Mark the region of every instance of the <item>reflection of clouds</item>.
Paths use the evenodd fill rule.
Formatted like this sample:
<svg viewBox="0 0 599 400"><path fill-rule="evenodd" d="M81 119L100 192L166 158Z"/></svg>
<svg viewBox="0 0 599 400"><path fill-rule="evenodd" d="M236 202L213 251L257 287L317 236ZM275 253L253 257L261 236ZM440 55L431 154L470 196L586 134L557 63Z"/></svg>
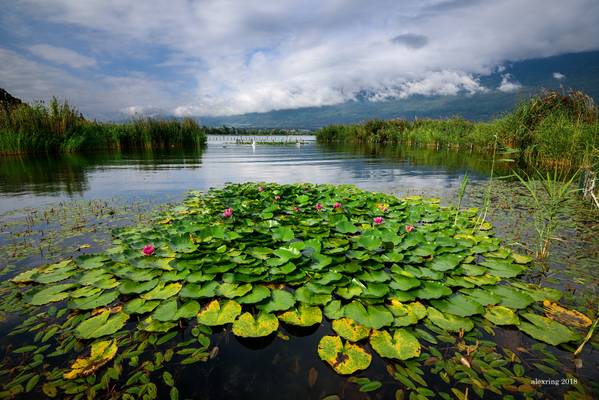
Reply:
<svg viewBox="0 0 599 400"><path fill-rule="evenodd" d="M145 165L134 158L127 160L103 160L101 167L86 169L87 189L82 196L89 199L118 197L135 198L165 198L169 196L180 196L188 190L202 190L222 186L225 182L270 181L280 183L310 182L315 183L354 184L364 189L403 195L421 193L430 196L453 196L457 191L465 169L432 165L416 165L405 159L395 159L352 153L345 151L332 151L316 144L308 144L300 147L294 146L257 145L255 151L248 145L215 145L210 144L199 158L185 157L171 157L161 161L158 168L155 162ZM22 200L26 199L26 205L34 206L37 201L46 203L49 199L58 200L70 197L58 191L54 196L36 196L30 192L20 196L0 198L0 210L8 210L22 207ZM472 183L486 181L486 176L469 172ZM16 194L7 193L8 197Z"/></svg>

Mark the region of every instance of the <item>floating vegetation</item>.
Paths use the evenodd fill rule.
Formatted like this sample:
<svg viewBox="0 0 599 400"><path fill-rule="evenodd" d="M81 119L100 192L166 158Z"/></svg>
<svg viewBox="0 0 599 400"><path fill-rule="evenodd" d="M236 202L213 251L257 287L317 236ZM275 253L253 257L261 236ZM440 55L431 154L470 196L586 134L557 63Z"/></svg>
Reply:
<svg viewBox="0 0 599 400"><path fill-rule="evenodd" d="M468 398L468 392L519 393L525 396L535 392L517 355L506 348L500 356L494 342L484 339L498 326L516 328L537 340L567 349L582 339L578 330L589 326L588 317L559 305L560 291L524 283L518 278L530 268L530 259L501 246L490 230L472 229L477 225L477 209L460 211L420 197L400 199L390 195L362 191L352 186L252 184L233 184L205 193L194 192L181 204L157 215L153 224L118 229L112 246L102 253L88 254L23 271L1 286L1 310L29 317L10 332L24 337L0 365L3 386L0 398L41 391L50 398L157 398L161 387L156 373L167 367L160 375L172 400L180 396L169 363L184 365L207 361L220 351L210 340L215 329L225 330L246 341L258 341L280 334L281 325L306 329L330 321L334 334L321 337L315 353L336 372L345 376L367 369L375 356L385 360L388 372L412 398L451 397L449 393L428 390L423 368L428 368L450 386L453 397ZM379 389L384 383L353 377L363 393ZM540 352L549 352L543 343L532 345ZM192 340L182 339L183 331L192 333ZM537 369L551 368L536 362ZM312 386L318 375L311 373Z"/></svg>

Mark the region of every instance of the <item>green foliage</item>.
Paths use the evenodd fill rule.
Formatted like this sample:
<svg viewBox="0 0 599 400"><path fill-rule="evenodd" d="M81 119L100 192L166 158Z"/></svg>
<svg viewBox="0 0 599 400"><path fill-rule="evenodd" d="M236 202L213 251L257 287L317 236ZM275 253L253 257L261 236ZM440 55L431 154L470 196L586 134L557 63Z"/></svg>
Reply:
<svg viewBox="0 0 599 400"><path fill-rule="evenodd" d="M474 123L461 118L453 118L442 120L426 119L410 121L404 120L372 120L363 124L345 125L332 125L321 129L316 132L317 139L322 142L384 143L422 145L433 145L437 147L462 147L489 150L494 149L496 139L501 147L517 149L521 157L546 164L558 163L570 167L576 166L583 162L586 154L599 144L599 121L597 108L590 97L579 91L573 91L565 95L552 91L547 91L519 103L511 113L493 121Z"/></svg>
<svg viewBox="0 0 599 400"><path fill-rule="evenodd" d="M0 107L0 154L43 153L73 152L106 149L122 150L143 149L157 149L186 146L197 146L203 144L206 139L205 128L201 127L192 119L174 120L157 120L149 118L139 118L127 123L102 123L86 120L78 110L65 101L61 103L54 97L48 105L38 103L31 106L24 103L11 107Z"/></svg>

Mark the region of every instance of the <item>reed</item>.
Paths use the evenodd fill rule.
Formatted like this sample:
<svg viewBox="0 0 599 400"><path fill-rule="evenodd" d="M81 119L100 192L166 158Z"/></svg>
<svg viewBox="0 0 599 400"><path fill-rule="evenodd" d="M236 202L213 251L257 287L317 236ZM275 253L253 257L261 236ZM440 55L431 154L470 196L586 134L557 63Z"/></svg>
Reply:
<svg viewBox="0 0 599 400"><path fill-rule="evenodd" d="M108 149L120 150L139 149L149 149L198 146L206 142L206 131L192 119L174 120L160 120L141 118L125 123L102 123L86 120L75 108L54 98L49 104L39 103L30 106L24 103L11 107L0 107L0 154L47 153L64 153Z"/></svg>
<svg viewBox="0 0 599 400"><path fill-rule="evenodd" d="M573 91L564 95L554 91L547 91L519 103L513 111L495 120L487 122L473 122L458 118L439 120L375 120L353 125L334 125L323 128L316 132L317 140L325 142L380 143L442 147L474 148L484 151L493 151L497 143L501 149L510 148L518 150L520 160L533 164L549 167L556 165L563 170L567 169L574 170L582 163L592 149L599 146L599 121L597 108L590 97L579 91Z"/></svg>

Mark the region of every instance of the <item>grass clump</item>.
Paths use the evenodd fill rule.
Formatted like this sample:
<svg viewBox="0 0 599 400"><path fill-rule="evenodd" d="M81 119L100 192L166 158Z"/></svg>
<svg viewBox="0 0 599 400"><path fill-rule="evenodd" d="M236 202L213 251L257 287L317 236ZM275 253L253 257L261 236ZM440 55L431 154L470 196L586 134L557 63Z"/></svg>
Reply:
<svg viewBox="0 0 599 400"><path fill-rule="evenodd" d="M59 153L107 149L116 150L165 148L185 146L195 146L203 144L207 138L203 129L193 119L175 120L158 120L147 118L141 118L125 123L101 123L88 120L66 101L60 102L55 98L47 104L41 103L30 105L24 103L12 104L3 104L0 108L0 154L44 153Z"/></svg>
<svg viewBox="0 0 599 400"><path fill-rule="evenodd" d="M374 120L355 125L334 125L320 129L316 134L319 141L324 142L384 143L422 145L432 145L438 147L465 147L489 150L494 148L496 140L501 147L517 149L524 159L550 165L554 164L572 167L580 165L584 161L586 153L599 144L599 124L598 111L591 97L579 91L572 91L565 95L555 91L547 91L519 103L511 113L490 122L473 122L458 117L441 120Z"/></svg>

